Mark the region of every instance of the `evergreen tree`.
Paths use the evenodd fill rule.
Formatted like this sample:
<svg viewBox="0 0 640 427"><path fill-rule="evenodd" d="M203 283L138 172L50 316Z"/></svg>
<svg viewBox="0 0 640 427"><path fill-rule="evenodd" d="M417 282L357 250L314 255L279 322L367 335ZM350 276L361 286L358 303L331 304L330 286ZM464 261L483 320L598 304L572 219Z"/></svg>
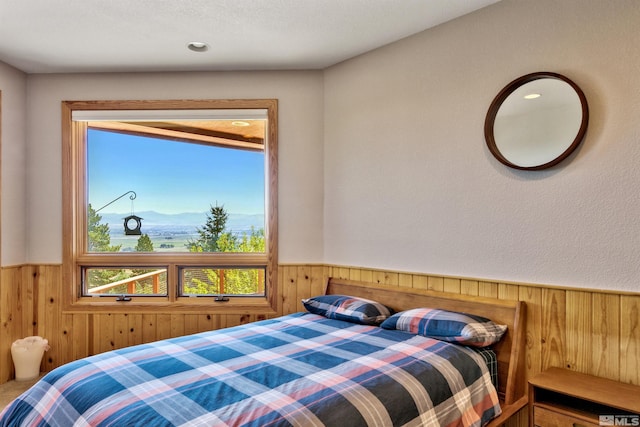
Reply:
<svg viewBox="0 0 640 427"><path fill-rule="evenodd" d="M121 245L110 246L109 225L99 223L102 219L101 215L97 214L90 204L88 206L88 235L87 244L89 252L120 252ZM88 289L119 280L125 278L121 270L91 269L87 276Z"/></svg>
<svg viewBox="0 0 640 427"><path fill-rule="evenodd" d="M99 224L102 218L92 207L90 203L88 206L88 252L117 252L121 250L121 245L112 246L110 245L109 224Z"/></svg>
<svg viewBox="0 0 640 427"><path fill-rule="evenodd" d="M219 241L225 233L226 223L228 218L228 214L224 208L224 206L219 206L216 202L216 206L210 206L210 211L207 215L206 224L201 228L197 228L197 231L200 237L195 241L191 241L187 243L191 252L220 252ZM223 238L228 239L233 237L228 235Z"/></svg>
<svg viewBox="0 0 640 427"><path fill-rule="evenodd" d="M153 244L148 234L142 234L138 239L137 244L134 249L138 252L152 252L154 251Z"/></svg>

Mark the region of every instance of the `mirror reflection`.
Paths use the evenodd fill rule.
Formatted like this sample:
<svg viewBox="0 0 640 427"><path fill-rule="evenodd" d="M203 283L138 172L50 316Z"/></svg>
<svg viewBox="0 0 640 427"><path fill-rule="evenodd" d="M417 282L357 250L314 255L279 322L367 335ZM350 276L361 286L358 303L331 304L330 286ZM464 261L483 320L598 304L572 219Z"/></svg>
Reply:
<svg viewBox="0 0 640 427"><path fill-rule="evenodd" d="M582 92L575 84L565 77L554 73L534 73L515 80L502 90L490 107L485 124L485 134L490 151L498 160L507 165L519 169L543 169L557 164L569 155L580 143L586 130L588 115L586 100Z"/></svg>

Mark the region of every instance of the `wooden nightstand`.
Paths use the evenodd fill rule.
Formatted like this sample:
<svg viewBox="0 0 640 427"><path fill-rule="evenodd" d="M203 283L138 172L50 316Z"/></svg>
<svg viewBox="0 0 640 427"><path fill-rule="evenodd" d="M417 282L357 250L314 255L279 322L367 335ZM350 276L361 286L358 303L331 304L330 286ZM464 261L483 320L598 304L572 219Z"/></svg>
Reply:
<svg viewBox="0 0 640 427"><path fill-rule="evenodd" d="M543 427L574 427L625 426L640 426L640 386L631 385L559 368L551 368L529 379L529 425Z"/></svg>

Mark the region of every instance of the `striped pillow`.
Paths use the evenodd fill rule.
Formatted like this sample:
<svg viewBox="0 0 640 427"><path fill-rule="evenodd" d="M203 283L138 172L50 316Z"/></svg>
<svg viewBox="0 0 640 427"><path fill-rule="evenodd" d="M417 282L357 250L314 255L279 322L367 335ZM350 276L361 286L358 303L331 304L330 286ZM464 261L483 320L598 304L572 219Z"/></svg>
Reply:
<svg viewBox="0 0 640 427"><path fill-rule="evenodd" d="M323 295L307 299L303 299L302 302L308 312L328 317L327 318L368 325L378 325L386 319L392 314L391 310L387 307L377 302L362 298L342 295Z"/></svg>
<svg viewBox="0 0 640 427"><path fill-rule="evenodd" d="M417 308L398 313L385 320L381 325L382 328L400 330L448 342L477 347L485 347L498 342L507 330L507 326L497 324L486 318L470 314L430 308Z"/></svg>

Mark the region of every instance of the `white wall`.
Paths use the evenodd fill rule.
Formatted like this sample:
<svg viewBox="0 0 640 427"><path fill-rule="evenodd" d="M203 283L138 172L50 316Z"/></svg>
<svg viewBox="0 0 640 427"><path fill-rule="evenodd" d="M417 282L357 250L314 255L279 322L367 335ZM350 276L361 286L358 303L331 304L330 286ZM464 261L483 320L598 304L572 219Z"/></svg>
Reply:
<svg viewBox="0 0 640 427"><path fill-rule="evenodd" d="M637 0L504 0L482 10L340 64L325 71L325 221L324 258L327 263L553 285L636 291L640 290L640 36L640 6ZM491 156L483 139L483 121L493 97L511 80L534 71L556 71L572 79L585 91L592 115L586 137L578 151L558 167L538 173L508 169Z"/></svg>
<svg viewBox="0 0 640 427"><path fill-rule="evenodd" d="M26 162L26 75L17 69L0 62L0 90L2 94L1 107L2 115L0 121L1 130L0 139L2 146L1 159L1 198L0 261L0 265L18 265L26 262L26 243L25 239L26 223L26 176L25 172Z"/></svg>
<svg viewBox="0 0 640 427"><path fill-rule="evenodd" d="M86 74L64 75L29 75L28 80L29 152L28 157L28 204L27 219L30 229L27 235L29 251L28 258L31 263L58 263L62 262L61 111L61 100L151 99L236 99L277 98L279 102L279 262L322 262L322 217L323 173L322 154L323 90L322 71L304 72L189 73Z"/></svg>
<svg viewBox="0 0 640 427"><path fill-rule="evenodd" d="M280 262L320 262L502 280L628 291L640 290L640 143L640 55L639 8L636 0L504 0L480 11L340 64L322 72L200 73L36 75L27 76L0 63L0 88L3 92L2 205L2 264L62 262L61 212L60 101L84 99L272 98L280 99ZM521 75L542 69L566 74L584 89L592 113L586 139L575 155L554 169L540 172L525 172L507 169L490 155L483 138L483 120L491 100L504 85Z"/></svg>

